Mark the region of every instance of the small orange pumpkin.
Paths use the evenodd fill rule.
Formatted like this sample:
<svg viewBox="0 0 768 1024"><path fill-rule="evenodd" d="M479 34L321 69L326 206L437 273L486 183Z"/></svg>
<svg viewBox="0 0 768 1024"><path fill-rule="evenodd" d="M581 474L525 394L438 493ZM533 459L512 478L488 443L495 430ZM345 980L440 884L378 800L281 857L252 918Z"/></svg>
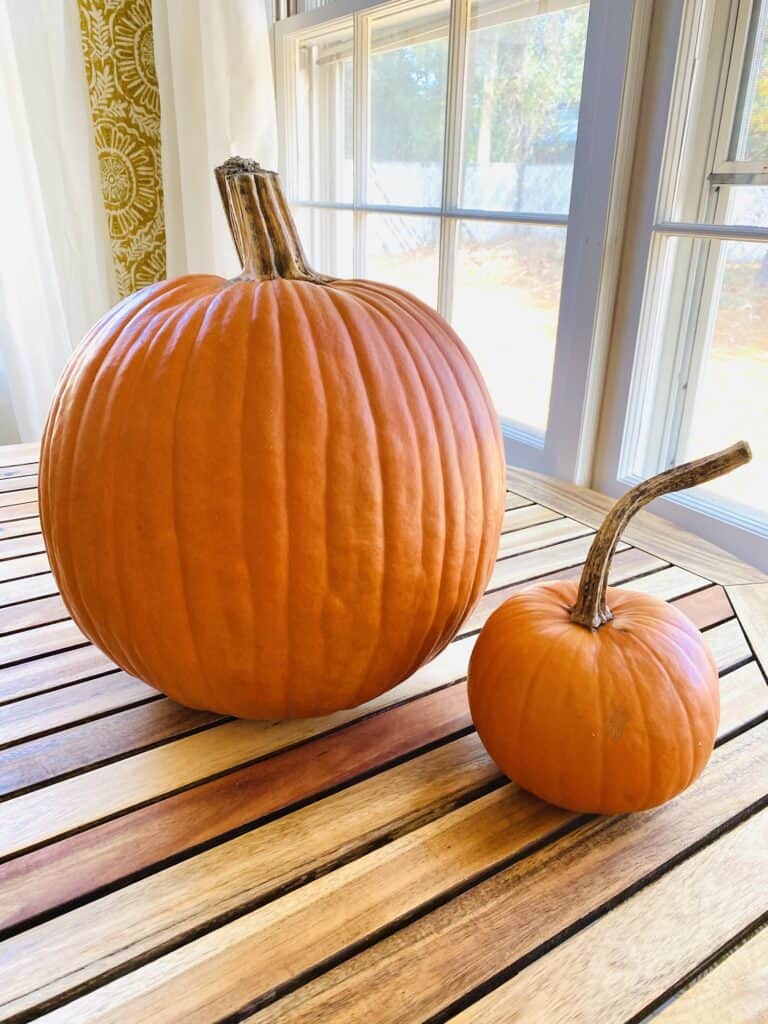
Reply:
<svg viewBox="0 0 768 1024"><path fill-rule="evenodd" d="M249 161L233 158L216 172L244 272L234 280L196 274L150 286L121 302L92 330L66 367L47 421L41 451L40 512L51 565L66 605L82 631L120 666L185 705L247 717L274 718L322 714L361 703L395 685L444 648L484 589L495 560L504 502L504 461L498 419L474 360L439 314L403 290L366 281L335 281L309 270L276 175Z"/></svg>
<svg viewBox="0 0 768 1024"><path fill-rule="evenodd" d="M725 451L662 473L627 492L614 506L595 536L579 582L560 581L534 585L511 597L491 615L480 634L469 663L468 688L472 718L487 751L505 773L525 789L554 804L579 812L614 813L642 810L666 802L693 782L707 763L715 741L719 719L719 679L713 656L698 629L674 605L635 591L606 587L611 559L620 535L633 513L659 495L711 479L750 459L749 447L742 442Z"/></svg>

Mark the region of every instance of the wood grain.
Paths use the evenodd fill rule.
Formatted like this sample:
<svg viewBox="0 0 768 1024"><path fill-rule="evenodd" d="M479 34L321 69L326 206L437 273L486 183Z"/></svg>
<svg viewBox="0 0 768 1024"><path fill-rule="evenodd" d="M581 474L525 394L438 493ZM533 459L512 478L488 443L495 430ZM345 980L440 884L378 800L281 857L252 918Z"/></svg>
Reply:
<svg viewBox="0 0 768 1024"><path fill-rule="evenodd" d="M17 580L25 576L35 575L50 572L50 567L47 557L44 553L9 559L0 561L0 581Z"/></svg>
<svg viewBox="0 0 768 1024"><path fill-rule="evenodd" d="M536 505L528 505L511 510L505 511L502 526L502 533L548 522L562 518L560 514L552 510Z"/></svg>
<svg viewBox="0 0 768 1024"><path fill-rule="evenodd" d="M545 1024L592 1024L599 1020L612 1021L627 1020L645 1009L768 909L768 888L764 883L765 851L768 847L768 811L762 812L731 831L582 931L450 1020L458 1024L501 1024L520 1019ZM719 1012L731 1020L728 1003L720 1003ZM633 936L631 947L624 944L627 935ZM701 1015L688 1020L707 1020Z"/></svg>
<svg viewBox="0 0 768 1024"><path fill-rule="evenodd" d="M728 595L759 663L768 677L768 583L751 585L728 587Z"/></svg>
<svg viewBox="0 0 768 1024"><path fill-rule="evenodd" d="M638 549L628 549L616 555L611 569L610 582L613 586L642 574L666 567L667 563ZM512 595L534 584L528 581L492 590L484 595L461 626L459 635L465 635L480 628L491 613ZM558 570L536 578L535 583L566 579L578 579L582 570L583 562L572 566Z"/></svg>
<svg viewBox="0 0 768 1024"><path fill-rule="evenodd" d="M0 666L5 666L26 658L33 658L89 643L87 638L70 619L62 621L16 632L0 637Z"/></svg>
<svg viewBox="0 0 768 1024"><path fill-rule="evenodd" d="M70 728L63 735L0 754L0 793L7 793L106 759L111 751L112 758L195 729L195 712L179 716L156 707L126 716L113 715L77 728ZM120 672L117 679L113 676L79 685L83 689L81 699L66 688L0 708L0 744L14 741L65 725L86 717L82 698L90 699L93 715L118 708L127 682L132 704L138 699L148 699L156 692ZM687 600L690 617L701 628L711 625L713 610L706 590ZM728 635L719 640L721 660L728 667L730 657L736 652L733 664L742 659L743 652ZM140 723L146 723L148 730L147 742L142 744ZM718 602L713 614L718 621L722 607ZM214 720L200 717L199 724ZM163 723L167 723L167 733L163 733ZM731 610L726 598L724 606Z"/></svg>
<svg viewBox="0 0 768 1024"><path fill-rule="evenodd" d="M69 618L69 614L59 594L49 597L36 599L0 608L0 636L8 633Z"/></svg>
<svg viewBox="0 0 768 1024"><path fill-rule="evenodd" d="M308 865L324 865L340 842L369 843L371 834L352 819L347 833L340 833L339 821L349 820L339 809L341 802L370 816L372 806L380 810L382 798L367 795L382 782L369 781L326 806L315 804L271 825L202 854L40 927L35 936L36 971L22 961L27 947L23 939L6 943L6 952L21 978L35 977L37 988L28 997L38 1001L109 971L183 937L212 917L219 921L221 916L264 895L264 876L274 890L277 879L301 878ZM425 901L430 883L440 891L450 888L453 869L456 884L466 880L473 857L481 851L486 860L475 862L474 871L486 870L518 849L522 838L515 827L522 807L524 824L532 815L550 830L573 818L508 785L505 795L487 800L491 816L471 814L432 829L440 850L448 844L450 860L441 864L439 854L431 853L424 866L436 878L416 881L399 894L393 891L400 861L397 849L352 869L354 877L372 882L381 902L379 913L393 914L398 908L397 899ZM306 929L296 907L304 907L304 896L290 902L289 931L281 926L280 941L297 949L302 945L293 939ZM259 929L254 927L263 916L273 923L273 909L268 909L245 923L247 948L253 953ZM480 742L474 734L453 744L454 751L472 750L482 757ZM316 916L322 911L312 891L305 912ZM458 765L444 759L443 773L464 772L463 762ZM376 882L376 865L381 858L388 884ZM433 836L429 831L404 844L407 859L415 842ZM207 947L218 951L223 935L217 930ZM415 702L387 713L391 716L415 711ZM299 841L295 822L306 822ZM421 778L431 782L434 774L421 771ZM440 701L445 691L424 700ZM433 718L424 707L420 719ZM458 699L459 686L447 692ZM8 985L0 972L0 990ZM47 951L43 962L39 949ZM413 780L410 798L415 796ZM297 864L296 850L302 851Z"/></svg>
<svg viewBox="0 0 768 1024"><path fill-rule="evenodd" d="M15 521L25 518L37 517L39 512L37 499L8 507L0 507L0 522Z"/></svg>
<svg viewBox="0 0 768 1024"><path fill-rule="evenodd" d="M161 699L159 693L139 680L121 671L115 671L87 681L73 684L33 697L0 705L0 745L11 743L62 727L71 726L78 722L147 701ZM54 747L50 745L47 758L38 764L43 778L56 777L56 762L52 755ZM7 772L12 774L9 760L12 756L9 751L0 751L0 793L8 781ZM62 744L67 737L76 747L81 746L75 732L68 728L62 735ZM32 742L23 747L33 757ZM17 750L16 757L23 751ZM90 735L90 741L97 738ZM119 745L115 752L120 753Z"/></svg>
<svg viewBox="0 0 768 1024"><path fill-rule="evenodd" d="M573 927L605 903L626 893L691 845L746 810L764 794L764 774L768 766L768 725L762 725L719 747L698 782L673 802L650 812L622 817L593 819L556 842L536 852L363 951L249 1019L290 1024L328 1019L336 1024L411 1024L442 1012L569 927ZM248 986L253 986L253 971L233 998L234 978L230 976L227 999L247 1005ZM194 985L187 978L188 1000L208 999L198 977ZM169 972L164 989L168 996L177 992ZM340 896L338 914L355 912Z"/></svg>
<svg viewBox="0 0 768 1024"><path fill-rule="evenodd" d="M144 705L125 708L117 715L106 715L94 721L87 721L50 736L39 729L29 734L39 738L20 744L17 740L10 748L0 749L0 793L5 794L43 782L48 782L86 767L117 759L126 754L150 747L196 731L210 724L224 721L223 717L214 713L192 710L154 695ZM50 722L54 715L46 708L22 724L12 720L5 732L8 736ZM20 763L26 770L19 773Z"/></svg>
<svg viewBox="0 0 768 1024"><path fill-rule="evenodd" d="M37 500L37 488L26 488L24 489L15 491L10 493L0 494L0 508L10 508L26 504Z"/></svg>
<svg viewBox="0 0 768 1024"><path fill-rule="evenodd" d="M17 467L23 464L36 464L39 459L39 451L40 447L38 442L27 442L15 444L0 446L0 466L5 467Z"/></svg>
<svg viewBox="0 0 768 1024"><path fill-rule="evenodd" d="M0 502L5 494L34 487L37 487L37 474L32 474L23 476L4 476L0 475Z"/></svg>
<svg viewBox="0 0 768 1024"><path fill-rule="evenodd" d="M43 553L45 552L45 544L41 534L30 535L14 537L0 541L0 561L10 559L14 559L24 556Z"/></svg>
<svg viewBox="0 0 768 1024"><path fill-rule="evenodd" d="M38 516L30 516L30 517L15 519L4 522L0 522L0 540L4 541L12 537L31 536L40 535L41 531L40 520Z"/></svg>
<svg viewBox="0 0 768 1024"><path fill-rule="evenodd" d="M765 577L649 515L641 515L635 547L622 543L610 582L673 601L704 631L722 674L719 743L703 778L671 804L643 815L610 819L580 818L542 803L500 777L471 726L464 677L476 633L499 603L536 580L577 577L602 512L591 494L542 480L507 496L499 555L488 590L447 649L402 686L361 708L305 723L238 722L183 708L121 671L89 644L70 620L45 560L34 489L36 445L0 457L0 1019L68 1021L207 1021L224 1018L343 1024L409 1024L426 1020L619 1020L641 1016L693 979L692 986L660 1012L699 1020L751 971L756 957L733 953L702 978L700 971L766 912L764 876L766 773L768 766L768 686L749 644L758 652L766 629ZM748 993L743 1007L763 1007Z"/></svg>
<svg viewBox="0 0 768 1024"><path fill-rule="evenodd" d="M720 683L721 704L719 734L721 738L752 725L768 716L768 688L757 663L753 660L721 678Z"/></svg>
<svg viewBox="0 0 768 1024"><path fill-rule="evenodd" d="M706 588L680 598L675 601L675 606L689 616L700 628L715 625L732 617L734 612L725 590L722 586L710 586Z"/></svg>
<svg viewBox="0 0 768 1024"><path fill-rule="evenodd" d="M0 468L0 479L10 479L22 476L30 476L37 479L37 465L25 464Z"/></svg>
<svg viewBox="0 0 768 1024"><path fill-rule="evenodd" d="M682 530L653 513L641 511L634 518L624 534L625 541L649 551L670 562L722 584L768 582L765 574L698 537ZM561 481L556 481L531 471L507 468L508 487L530 495L534 501L594 527L598 527L613 504L613 499L594 491Z"/></svg>
<svg viewBox="0 0 768 1024"><path fill-rule="evenodd" d="M430 691L464 675L472 641L462 640L452 644L440 655L399 686L356 708L318 718L272 722L231 721L206 731L139 754L0 803L0 857L6 857L74 830L201 781L209 776L226 771L423 693Z"/></svg>
<svg viewBox="0 0 768 1024"><path fill-rule="evenodd" d="M723 672L749 660L752 656L744 634L737 620L734 618L714 627L703 634L715 658L719 671Z"/></svg>
<svg viewBox="0 0 768 1024"><path fill-rule="evenodd" d="M654 1019L661 1024L688 1024L721 1021L726 1007L728 1024L755 1024L768 1020L768 927L764 927L671 1002L661 1008ZM764 883L758 888L764 893Z"/></svg>
<svg viewBox="0 0 768 1024"><path fill-rule="evenodd" d="M590 536L565 541L543 549L511 556L497 560L486 590L492 590L515 583L525 582L582 563L590 546Z"/></svg>
<svg viewBox="0 0 768 1024"><path fill-rule="evenodd" d="M531 499L515 493L511 491L507 491L505 498L505 510L511 510L525 506L532 505L533 503Z"/></svg>
<svg viewBox="0 0 768 1024"><path fill-rule="evenodd" d="M33 950L23 934L5 944L5 966L0 966L0 1007L7 1015L34 1006L174 941L213 920L260 900L387 835L396 834L433 811L434 804L484 782L492 771L479 746L464 739L298 811L185 862L38 927ZM521 850L525 845L546 835L568 818L566 814L508 786L401 837L302 889L273 902L194 944L195 971L222 946L248 946L252 965L258 963L259 985L267 989L283 981L287 963L297 970L325 954L329 931L342 946L369 932L372 914L387 920L419 905L426 899ZM112 985L102 995L116 1006L114 1019L152 1019L149 1013L120 998ZM150 975L165 976L169 964L160 969L152 965L138 977L127 979L117 988L137 994L154 988ZM365 889L376 895L368 899L365 911L341 923L332 910L340 895L362 907ZM76 1019L88 1020L90 1012L79 1005ZM186 1006L173 1010L185 1020ZM178 956L186 961L188 946ZM160 1010L153 999L152 1015Z"/></svg>
<svg viewBox="0 0 768 1024"><path fill-rule="evenodd" d="M251 827L267 817L346 784L366 773L383 769L400 758L470 726L465 689L450 688L417 701L397 707L385 713L221 777L41 849L0 866L0 929L5 929L156 866L214 840ZM485 784L498 777L474 732L442 756L437 752L415 769L431 775L431 786L443 784L446 759L460 767L462 792L478 783L463 760L469 755L473 764L484 765L482 780ZM413 782L413 775L404 768L404 777Z"/></svg>
<svg viewBox="0 0 768 1024"><path fill-rule="evenodd" d="M582 861L583 856L607 869L622 839L624 870L614 864L616 883L626 885L652 862L667 860L676 843L668 836L663 849L648 850L643 840L646 829L634 829L624 820L586 825L536 853L525 849L575 818L509 786L343 867L174 951L72 1003L67 1009L79 1021L197 1021L219 1019L261 1000L317 964L321 964L420 908L428 908L430 899L476 882L481 874L497 868L498 873L342 965L272 1008L267 1019L348 1022L424 1021L435 1002L424 995L466 982L465 947L454 944L447 953L454 971L450 978L432 973L437 960L423 954L436 937L432 925L447 919L460 926L453 909L459 901L482 902L484 914L473 913L473 937L468 952L471 966L499 956L492 944L499 930L507 946L535 914L502 916L501 907L489 907L492 892L500 901L552 899L550 888L561 889L551 862L573 848L574 838L588 835L599 848L580 848L564 871L586 888L599 890L599 880ZM389 957L377 955L392 945L406 957L397 973L386 970L386 982L380 984L376 968L369 975L367 963L383 965ZM326 997L301 1003L301 1014L294 1016L302 995L320 989ZM701 816L695 827L703 829L712 818L697 800ZM419 932L410 957L401 937ZM509 868L503 861L525 852L530 854ZM512 885L509 879L523 877L525 885ZM541 861L551 864L545 877L541 871ZM572 904L559 911L574 914ZM367 987L373 980L375 995Z"/></svg>
<svg viewBox="0 0 768 1024"><path fill-rule="evenodd" d="M96 648L91 645L42 657L0 669L0 703L30 696L57 688L68 684L114 671L117 666Z"/></svg>
<svg viewBox="0 0 768 1024"><path fill-rule="evenodd" d="M501 534L498 552L498 557L502 558L512 554L516 554L536 550L567 539L589 535L593 532L590 528L567 518L563 517L550 521L538 525Z"/></svg>
<svg viewBox="0 0 768 1024"><path fill-rule="evenodd" d="M34 599L58 594L58 588L51 573L44 572L39 574L0 583L0 607Z"/></svg>

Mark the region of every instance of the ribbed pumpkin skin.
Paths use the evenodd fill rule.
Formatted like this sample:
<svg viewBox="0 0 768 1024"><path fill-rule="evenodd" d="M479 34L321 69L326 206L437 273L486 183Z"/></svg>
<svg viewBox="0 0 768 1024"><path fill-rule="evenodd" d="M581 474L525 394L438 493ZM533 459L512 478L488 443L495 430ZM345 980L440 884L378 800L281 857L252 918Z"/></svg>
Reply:
<svg viewBox="0 0 768 1024"><path fill-rule="evenodd" d="M72 617L88 637L124 669L186 705L257 719L315 715L358 704L397 684L445 646L485 587L494 562L503 511L503 452L498 422L476 366L449 326L423 303L396 289L361 281L326 284L284 279L228 282L214 276L190 276L150 287L122 302L91 332L66 368L44 432L40 471L40 511L52 568Z"/></svg>
<svg viewBox="0 0 768 1024"><path fill-rule="evenodd" d="M691 784L701 772L713 750L719 719L719 681L715 661L700 633L681 611L653 597L623 589L608 588L607 596L613 619L594 632L570 621L578 584L564 581L536 585L508 599L487 621L474 648L469 669L469 699L473 720L488 752L506 774L524 788L553 804L579 812L614 813L643 810L667 801Z"/></svg>

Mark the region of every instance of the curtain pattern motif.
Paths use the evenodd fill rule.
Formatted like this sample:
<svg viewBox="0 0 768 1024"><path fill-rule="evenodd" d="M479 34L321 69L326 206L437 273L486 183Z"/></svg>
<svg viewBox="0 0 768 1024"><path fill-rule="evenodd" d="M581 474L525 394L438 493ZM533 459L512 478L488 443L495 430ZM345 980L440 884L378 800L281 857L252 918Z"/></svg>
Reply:
<svg viewBox="0 0 768 1024"><path fill-rule="evenodd" d="M118 287L121 297L166 277L166 249L162 185L159 89L155 67L151 0L78 0L82 43L103 199L107 216Z"/></svg>

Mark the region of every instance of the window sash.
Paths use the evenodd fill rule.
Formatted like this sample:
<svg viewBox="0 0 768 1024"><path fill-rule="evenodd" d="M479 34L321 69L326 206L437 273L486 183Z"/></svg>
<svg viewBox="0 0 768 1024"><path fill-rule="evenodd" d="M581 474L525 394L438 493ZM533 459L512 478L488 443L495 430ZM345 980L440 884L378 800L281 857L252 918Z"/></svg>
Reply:
<svg viewBox="0 0 768 1024"><path fill-rule="evenodd" d="M569 215L544 213L467 209L460 207L461 151L466 54L470 23L470 0L453 0L450 13L448 75L441 207L384 207L366 202L368 27L376 14L412 7L412 0L382 4L380 0L335 0L327 6L282 20L275 25L275 51L282 176L292 183L296 149L294 52L299 41L327 27L329 31L350 17L354 22L355 122L354 126L355 184L353 203L326 203L301 200L294 205L352 211L355 222L355 270L363 266L365 215L370 212L439 217L438 308L445 314L451 311L458 224L461 219L568 226L547 428L543 437L512 421L502 421L507 458L510 463L583 483L589 482L618 268L618 251L630 177L633 135L639 107L639 87L652 8L645 0L591 0ZM520 0L521 17L535 13L537 5L529 0ZM548 8L570 6L573 0L553 0Z"/></svg>
<svg viewBox="0 0 768 1024"><path fill-rule="evenodd" d="M647 102L640 126L635 189L624 244L625 260L615 321L594 481L599 490L618 496L646 474L676 459L696 397L680 398L684 383L695 381L709 333L709 319L716 309L722 246L715 243L729 241L768 242L768 227L723 223L727 203L714 197L712 174L727 167L752 4L745 0L715 1L714 7L691 0L671 0L656 10L649 54L654 73L653 102ZM764 518L714 495L694 492L660 498L660 512L669 519L730 550L750 562L768 570L768 532ZM712 126L707 152L696 154L701 176L699 193L692 182L686 192L694 197L695 217L674 219L679 170L685 144L686 112L690 98L691 70L712 45L702 41L703 17L714 13L713 25L723 52L722 76L712 102ZM662 355L666 372L657 378L668 387L662 399L642 393L655 387L649 371L659 286L664 276L663 255L669 238L697 239L702 248L710 239L709 254L677 270L689 279L676 296L679 306L700 304L704 314L697 318L678 309L675 320L689 327ZM643 418L655 397L656 437L643 438ZM657 460L638 468L638 456L644 454L643 441Z"/></svg>

